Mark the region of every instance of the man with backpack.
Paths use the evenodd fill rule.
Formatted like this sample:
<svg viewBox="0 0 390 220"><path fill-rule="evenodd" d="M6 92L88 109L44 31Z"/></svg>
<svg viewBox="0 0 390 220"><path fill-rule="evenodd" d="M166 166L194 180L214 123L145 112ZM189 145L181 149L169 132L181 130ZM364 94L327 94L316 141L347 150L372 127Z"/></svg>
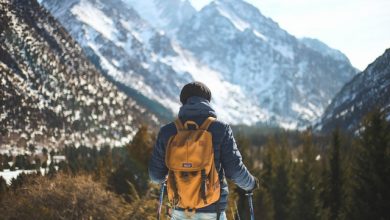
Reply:
<svg viewBox="0 0 390 220"><path fill-rule="evenodd" d="M216 112L210 107L211 93L207 86L199 82L193 82L184 86L180 95L181 107L177 119L161 128L149 163L149 176L154 183L162 183L166 181L168 197L172 220L185 219L197 220L204 219L215 219L222 220L226 219L225 209L227 205L228 189L225 177L231 180L241 188L247 191L252 191L256 186L256 180L249 172L243 163L241 155L238 149L230 126L216 119Z"/></svg>

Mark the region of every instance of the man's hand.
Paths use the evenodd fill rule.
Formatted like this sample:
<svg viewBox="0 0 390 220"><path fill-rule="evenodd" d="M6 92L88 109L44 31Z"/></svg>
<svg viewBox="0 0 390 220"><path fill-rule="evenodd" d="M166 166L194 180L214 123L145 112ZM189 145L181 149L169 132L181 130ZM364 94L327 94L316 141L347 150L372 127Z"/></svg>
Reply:
<svg viewBox="0 0 390 220"><path fill-rule="evenodd" d="M263 188L267 190L269 189L268 183L267 185L262 179L258 179L257 177L254 177L255 181L254 187L250 190L246 192L252 192L258 189Z"/></svg>

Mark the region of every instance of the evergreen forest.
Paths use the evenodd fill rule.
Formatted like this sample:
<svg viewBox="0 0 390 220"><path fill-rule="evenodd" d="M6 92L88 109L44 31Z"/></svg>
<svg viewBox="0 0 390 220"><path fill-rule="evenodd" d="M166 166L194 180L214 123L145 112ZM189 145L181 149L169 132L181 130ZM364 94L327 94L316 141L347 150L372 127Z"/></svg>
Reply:
<svg viewBox="0 0 390 220"><path fill-rule="evenodd" d="M236 141L246 166L260 181L260 187L254 191L254 208L256 219L294 220L333 219L390 219L390 124L379 111L374 111L365 117L362 129L355 135L346 134L336 129L329 135L321 135L314 132L309 128L304 131L288 131L272 128L257 128L240 126L234 127ZM67 146L60 151L47 153L51 157L57 154L66 156L66 161L47 164L37 162L32 165L24 154L17 156L15 165L25 169L31 168L44 167L44 175L39 171L34 174L23 174L12 180L10 186L0 177L0 211L3 220L13 216L21 220L33 215L33 219L59 219L63 218L80 219L155 219L158 205L159 187L150 183L147 171L148 162L156 136L147 126L142 126L130 143L123 147L109 147L95 148ZM249 219L249 208L245 192L235 186L233 182L229 181L230 194L228 207L226 213L229 219ZM8 155L0 155L0 170L10 168L7 161L11 159Z"/></svg>

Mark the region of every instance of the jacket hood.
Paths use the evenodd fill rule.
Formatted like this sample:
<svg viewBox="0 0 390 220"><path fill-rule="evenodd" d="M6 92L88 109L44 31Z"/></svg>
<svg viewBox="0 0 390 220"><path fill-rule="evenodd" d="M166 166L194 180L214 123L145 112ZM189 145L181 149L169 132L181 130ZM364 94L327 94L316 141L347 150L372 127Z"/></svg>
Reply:
<svg viewBox="0 0 390 220"><path fill-rule="evenodd" d="M179 114L178 113L179 118L184 118L203 117L217 117L216 114L215 110L211 107L209 101L206 99L201 97L195 96L191 96L193 97L188 98L186 102L187 103L180 107Z"/></svg>

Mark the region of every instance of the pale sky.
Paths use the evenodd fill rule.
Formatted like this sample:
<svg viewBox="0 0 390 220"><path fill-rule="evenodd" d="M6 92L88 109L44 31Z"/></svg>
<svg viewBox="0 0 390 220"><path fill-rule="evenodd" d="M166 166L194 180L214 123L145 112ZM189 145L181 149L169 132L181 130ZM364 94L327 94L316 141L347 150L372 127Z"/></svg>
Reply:
<svg viewBox="0 0 390 220"><path fill-rule="evenodd" d="M317 38L331 47L339 50L348 56L353 66L361 70L363 70L380 55L382 55L386 48L390 48L390 0L245 0L257 7L263 15L271 18L291 34L297 37L306 37ZM194 6L198 10L212 0L190 0Z"/></svg>

